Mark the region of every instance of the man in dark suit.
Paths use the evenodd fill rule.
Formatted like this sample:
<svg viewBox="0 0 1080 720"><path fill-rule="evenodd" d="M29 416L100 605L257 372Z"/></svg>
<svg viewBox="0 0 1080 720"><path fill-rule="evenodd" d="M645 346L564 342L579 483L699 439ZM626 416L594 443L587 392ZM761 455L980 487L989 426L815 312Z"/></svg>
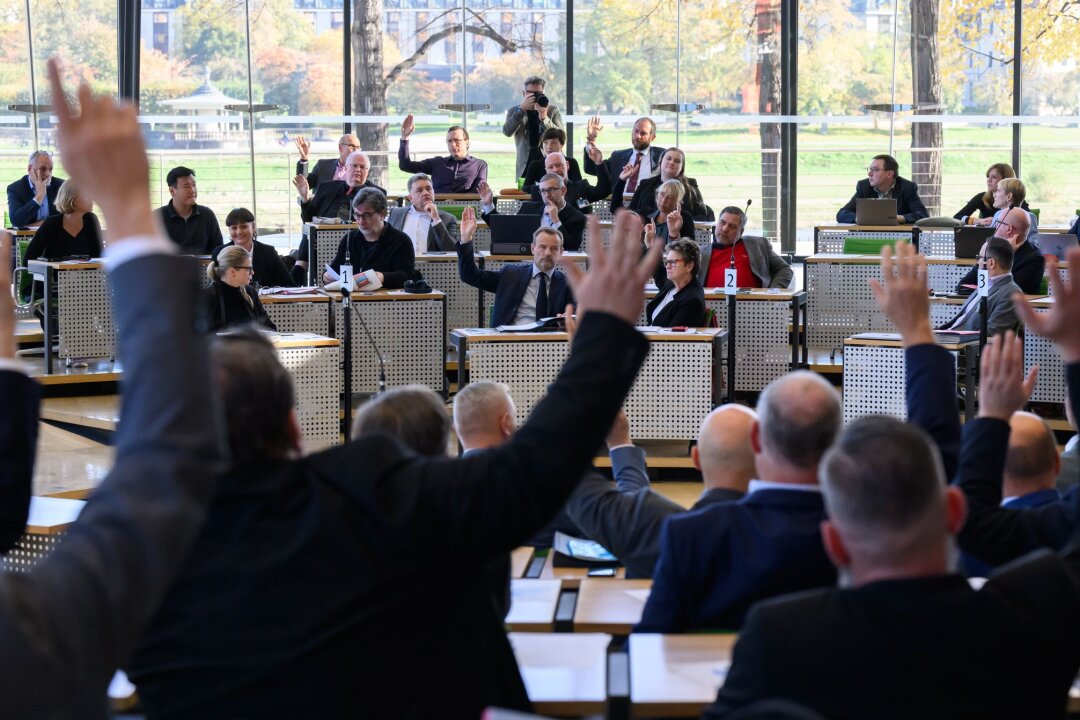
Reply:
<svg viewBox="0 0 1080 720"><path fill-rule="evenodd" d="M873 158L867 170L868 179L858 181L855 193L846 205L837 212L836 219L839 223L856 223L856 200L861 199L890 198L897 200L897 219L899 224L911 224L930 215L919 197L917 184L898 175L899 167L897 161L889 155L878 155Z"/></svg>
<svg viewBox="0 0 1080 720"><path fill-rule="evenodd" d="M562 177L553 173L549 173L541 178L537 186L537 192L543 200L539 202L525 202L520 205L517 215L540 215L540 227L555 229L561 233L564 243L563 250L576 251L580 249L584 233L586 221L585 215L579 211L568 202L565 183ZM482 217L487 223L489 215L498 214L494 202L492 189L486 183L482 183L480 195Z"/></svg>
<svg viewBox="0 0 1080 720"><path fill-rule="evenodd" d="M614 151L605 161L603 154L595 144L596 139L603 127L595 116L588 121L584 169L587 174L607 179L611 182L612 210L622 206L622 199L625 194L632 195L641 181L656 175L660 172L660 164L665 148L653 145L656 135L655 123L651 118L641 117L634 124L631 135L632 148ZM619 177L624 168L629 165L636 167L636 173L624 180ZM601 172L600 165L605 165L606 172Z"/></svg>
<svg viewBox="0 0 1080 720"><path fill-rule="evenodd" d="M310 142L303 136L297 136L294 141L299 152L299 158L296 164L295 175L306 177L307 184L312 191L316 190L320 183L336 180L344 180L347 174L346 163L348 156L353 152L361 150L359 139L354 134L347 134L340 137L338 144L339 158L325 158L317 161L312 171L308 173L308 162L310 147Z"/></svg>
<svg viewBox="0 0 1080 720"><path fill-rule="evenodd" d="M226 406L234 465L221 482L219 494L184 574L172 592L142 650L136 678L142 699L155 717L478 717L487 704L528 710L529 704L505 630L484 578L488 561L512 550L552 516L589 465L644 359L647 343L632 325L641 311L641 288L656 257L639 262L640 223L616 229L616 252L593 251L597 261L586 277L571 269L581 294L584 319L565 367L523 427L504 445L453 459L419 458L386 434L365 438L301 459L288 375L266 345L234 339L244 347L220 353L221 396ZM424 679L423 692L394 693L404 671ZM454 563L431 563L433 547L456 558ZM440 596L438 613L431 606L433 587L454 587Z"/></svg>
<svg viewBox="0 0 1080 720"><path fill-rule="evenodd" d="M825 515L818 483L818 463L839 432L842 411L836 390L818 375L801 370L774 381L763 392L756 407L760 418L754 422L750 435L758 478L749 483L747 495L740 501L715 505L670 518L661 530L660 553L654 572L654 584L636 632L684 632L700 629L739 629L749 605L764 598L834 583L836 575L823 549L818 528Z"/></svg>
<svg viewBox="0 0 1080 720"><path fill-rule="evenodd" d="M325 181L319 184L313 195L305 177L298 175L293 180L298 193L302 220L309 223L316 217L338 218L348 222L352 220L348 210L353 196L359 188L370 187L377 189L385 194L386 190L368 181L370 170L370 159L363 153L358 151L350 154L346 162L346 172L345 179L341 181Z"/></svg>
<svg viewBox="0 0 1080 720"><path fill-rule="evenodd" d="M565 186L565 203L585 214L592 213L592 203L610 196L611 187L607 174L602 174L596 186L591 185L586 179L570 180L570 165L566 156L561 152L551 152L544 158L543 163L546 174L555 174L562 178ZM530 198L533 202L546 204L547 200L540 193L539 178L530 191Z"/></svg>
<svg viewBox="0 0 1080 720"><path fill-rule="evenodd" d="M1015 307L1014 296L1022 291L1014 281L1011 272L1013 257L1013 248L1007 240L995 237L987 241L980 250L979 266L987 268L990 286L987 301L987 334L992 335L1019 328L1019 321ZM981 298L977 293L972 293L953 319L941 326L942 330L953 330L976 331L981 329L982 323ZM1016 208L1016 213L1026 219L1026 212Z"/></svg>
<svg viewBox="0 0 1080 720"><path fill-rule="evenodd" d="M459 238L458 221L452 214L439 210L434 201L434 191L431 180L426 174L419 173L410 177L407 184L411 206L390 208L388 223L393 227L403 232L412 239L415 255L431 251L452 251Z"/></svg>
<svg viewBox="0 0 1080 720"><path fill-rule="evenodd" d="M1028 211L1013 207L1005 215L995 229L994 236L1007 240L1014 250L1010 270L1013 281L1026 294L1040 294L1045 273L1045 258L1039 249L1028 239L1032 215ZM976 286L978 266L971 268L957 284L956 293L966 295L971 294Z"/></svg>
<svg viewBox="0 0 1080 720"><path fill-rule="evenodd" d="M564 129L556 127L545 130L541 137L541 144L544 158L554 152L559 152L565 155L566 133ZM521 188L523 191L531 194L536 184L542 176L548 172L545 168L543 159L531 161L526 170ZM567 156L567 163L568 167L567 176L570 182L582 180L581 170L575 158Z"/></svg>
<svg viewBox="0 0 1080 720"><path fill-rule="evenodd" d="M472 240L476 230L475 210L467 206L463 213L461 228L461 241L457 246L459 274L464 283L496 294L490 326L525 324L563 312L566 305L574 302L566 276L554 267L562 254L563 237L558 229L540 228L534 232L532 241L533 263L507 265L497 271L479 269L474 258Z"/></svg>
<svg viewBox="0 0 1080 720"><path fill-rule="evenodd" d="M827 588L761 603L752 610L734 651L732 666L707 718L721 717L764 698L794 702L829 717L1061 717L1080 662L1080 646L1074 641L1080 629L1080 534L1061 556L1041 552L1000 571L977 592L951 568L953 539L965 521L965 496L948 482L931 437L909 423L873 415L851 423L822 463L822 483L830 519L821 526L825 545L846 581L843 588ZM1009 439L1009 418L1027 400L1034 378L1024 379L1022 344L1010 334L992 339L982 358L979 418L964 424L959 479L999 485ZM953 405L939 402L942 394L952 395L955 381L952 358L935 344L928 317L925 261L899 246L899 274L893 275L890 261L883 260L887 301L900 315L910 380L914 364L928 391L917 395L916 402L930 404L940 423L957 429L960 420ZM1073 372L1080 357L1080 335L1075 322L1080 302L1067 309L1056 306L1047 322Z"/></svg>
<svg viewBox="0 0 1080 720"><path fill-rule="evenodd" d="M49 216L57 213L55 205L56 197L63 180L53 176L53 162L51 154L45 151L38 150L30 155L27 174L7 187L8 209L9 221L13 227L37 227Z"/></svg>
<svg viewBox="0 0 1080 720"><path fill-rule="evenodd" d="M683 507L646 486L631 492L624 492L602 479L587 478L577 486L566 505L566 514L585 536L599 543L616 555L626 567L628 577L651 578L658 558L661 529L666 518L686 512ZM737 501L744 496L749 482L756 474L749 434L757 413L743 405L732 404L719 407L707 416L700 429L697 444L690 449L693 463L701 472L705 490L690 510L696 510L720 503ZM611 459L615 466L615 451Z"/></svg>
<svg viewBox="0 0 1080 720"><path fill-rule="evenodd" d="M170 257L176 246L160 234L150 212L150 180L145 150L134 107L117 108L110 97L93 98L87 86L80 89L80 113L76 116L68 105L55 61L50 61L49 72L58 141L73 181L93 191L111 234L106 250L124 372L121 417L116 439L115 465L58 546L27 573L0 575L0 633L5 667L18 668L19 676L0 693L0 717L107 717L106 690L116 668L124 664L188 552L213 495L224 454L206 344L194 311L201 306L197 263L189 258ZM27 379L15 378L23 387L23 395L4 393L6 413L19 401L20 421L32 413L33 395ZM9 462L14 456L4 452L4 472L26 473L29 469Z"/></svg>

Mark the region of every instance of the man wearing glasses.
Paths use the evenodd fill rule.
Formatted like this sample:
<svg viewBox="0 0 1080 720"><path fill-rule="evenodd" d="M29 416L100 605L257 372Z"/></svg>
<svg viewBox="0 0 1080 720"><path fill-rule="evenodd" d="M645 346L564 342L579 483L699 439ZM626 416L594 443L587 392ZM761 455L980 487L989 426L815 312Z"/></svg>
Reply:
<svg viewBox="0 0 1080 720"><path fill-rule="evenodd" d="M487 162L469 155L470 140L466 128L456 125L449 128L446 135L446 143L449 155L445 156L436 156L429 159L415 161L410 159L409 144L408 138L415 128L413 114L408 114L402 124L398 154L399 169L406 172L430 175L435 193L478 193L480 182L486 182L488 174Z"/></svg>
<svg viewBox="0 0 1080 720"><path fill-rule="evenodd" d="M1014 293L1022 293L1020 287L1015 283L1011 272L1014 254L1012 244L1003 237L996 235L983 245L978 258L979 265L987 269L989 277L989 293L987 299L987 332L989 336L1017 329L1019 322L1013 300ZM939 329L945 330L978 331L982 321L979 293L975 292L969 297L955 318ZM1023 223L1027 222L1026 212L1017 207L1006 216L1005 221L1020 223L1019 217L1013 218L1013 213L1023 217Z"/></svg>
<svg viewBox="0 0 1080 720"><path fill-rule="evenodd" d="M838 211L835 219L840 223L856 223L856 200L861 199L895 199L897 207L897 220L899 224L911 224L930 215L919 197L917 183L898 176L899 167L897 162L891 155L876 155L867 169L867 179L858 181L855 193L845 206Z"/></svg>
<svg viewBox="0 0 1080 720"><path fill-rule="evenodd" d="M347 159L351 153L361 150L359 139L353 133L341 136L338 143L339 157L335 159L325 158L317 161L312 171L308 173L308 162L310 147L310 142L303 136L297 136L294 141L299 152L299 159L296 164L296 175L305 176L309 187L313 192L320 183L332 181L341 181L345 180Z"/></svg>
<svg viewBox="0 0 1080 720"><path fill-rule="evenodd" d="M373 188L363 188L355 196L352 206L354 221L360 226L342 238L335 256L330 265L340 275L342 264L351 266L357 281L356 290L374 290L382 287L390 289L402 288L406 280L411 279L415 268L415 257L412 240L403 232L391 226L386 220L388 204L386 197L381 191ZM336 279L329 273L324 273L324 282L329 283Z"/></svg>
<svg viewBox="0 0 1080 720"><path fill-rule="evenodd" d="M563 177L552 171L542 177L536 188L542 202L523 202L518 209L518 215L540 215L540 227L559 230L564 240L562 250L576 251L581 247L586 221L585 215L567 202L567 187ZM493 192L486 182L481 185L480 192L482 219L487 222L490 215L499 213L494 204Z"/></svg>

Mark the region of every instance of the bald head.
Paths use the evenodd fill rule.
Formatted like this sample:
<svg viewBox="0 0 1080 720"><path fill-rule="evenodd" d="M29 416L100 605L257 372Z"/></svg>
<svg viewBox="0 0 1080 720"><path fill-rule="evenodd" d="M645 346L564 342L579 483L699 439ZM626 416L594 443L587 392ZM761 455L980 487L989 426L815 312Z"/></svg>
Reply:
<svg viewBox="0 0 1080 720"><path fill-rule="evenodd" d="M754 457L750 439L752 428L757 420L757 413L743 405L729 404L715 409L704 420L699 431L697 444L692 451L695 464L702 472L705 489L726 488L746 492L749 481L756 476Z"/></svg>
<svg viewBox="0 0 1080 720"><path fill-rule="evenodd" d="M505 384L489 381L480 381L468 384L455 395L453 406L453 422L454 428L464 449L469 450L491 447L500 444L509 438L516 428L515 414L517 410Z"/></svg>
<svg viewBox="0 0 1080 720"><path fill-rule="evenodd" d="M1030 227L1030 219L1027 211L1015 206L1005 214L999 223L994 236L1008 240L1014 248L1026 241Z"/></svg>
<svg viewBox="0 0 1080 720"><path fill-rule="evenodd" d="M1041 490L1053 488L1060 466L1060 460L1052 431L1042 418L1027 412L1015 412L1010 420L1010 436L1003 482L1003 496L1016 497Z"/></svg>
<svg viewBox="0 0 1080 720"><path fill-rule="evenodd" d="M817 374L806 371L798 371L779 378L766 387L758 402L759 425L755 433L755 451L758 455L757 466L762 479L779 482L816 482L817 468L822 456L835 441L841 425L841 406L838 392ZM766 467L774 476L766 476Z"/></svg>

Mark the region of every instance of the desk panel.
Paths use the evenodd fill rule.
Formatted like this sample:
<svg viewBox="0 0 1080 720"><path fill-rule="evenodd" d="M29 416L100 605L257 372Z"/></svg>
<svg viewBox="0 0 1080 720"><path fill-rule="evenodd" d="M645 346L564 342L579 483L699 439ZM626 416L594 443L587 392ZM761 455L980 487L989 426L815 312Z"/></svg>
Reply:
<svg viewBox="0 0 1080 720"><path fill-rule="evenodd" d="M1036 363L1039 367L1037 381L1030 400L1037 402L1064 403L1067 399L1064 372L1064 364L1058 347L1048 339L1035 333L1028 328L1025 332L1024 352L1025 356L1025 371L1029 371ZM1042 314L1048 313L1054 300L1049 299L1032 302L1037 313Z"/></svg>
<svg viewBox="0 0 1080 720"><path fill-rule="evenodd" d="M270 318L281 333L311 333L323 336L330 336L330 315L328 298L320 294L304 295L260 295L260 300Z"/></svg>
<svg viewBox="0 0 1080 720"><path fill-rule="evenodd" d="M282 334L270 336L277 350L279 360L292 377L294 387L297 419L303 434L303 449L305 453L317 451L340 443L340 399L341 393L340 370L341 350L339 340L325 337L314 337L305 333L299 337Z"/></svg>
<svg viewBox="0 0 1080 720"><path fill-rule="evenodd" d="M324 285L323 278L324 266L334 259L341 241L351 230L359 228L356 224L322 225L307 222L303 227L303 233L308 241L308 284L320 287Z"/></svg>
<svg viewBox="0 0 1080 720"><path fill-rule="evenodd" d="M447 298L447 331L461 327L475 327L481 323L480 310L481 291L477 288L468 285L461 280L459 273L456 253L450 253L417 255L416 260L416 268L433 289L445 293Z"/></svg>
<svg viewBox="0 0 1080 720"><path fill-rule="evenodd" d="M814 253L845 253L845 242L862 240L885 241L894 244L898 241L912 241L913 233L917 230L912 226L888 226L876 227L849 225L830 225L814 227Z"/></svg>

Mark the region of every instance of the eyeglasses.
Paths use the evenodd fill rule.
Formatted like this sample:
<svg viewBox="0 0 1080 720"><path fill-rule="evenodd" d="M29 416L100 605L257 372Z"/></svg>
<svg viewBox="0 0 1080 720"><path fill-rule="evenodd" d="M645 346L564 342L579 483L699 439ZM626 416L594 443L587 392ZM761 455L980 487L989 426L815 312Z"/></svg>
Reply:
<svg viewBox="0 0 1080 720"><path fill-rule="evenodd" d="M243 270L254 273L253 272L253 267L251 266L238 266L233 269L239 270Z"/></svg>
<svg viewBox="0 0 1080 720"><path fill-rule="evenodd" d="M875 173L884 172L885 170L883 167L879 168L871 166L870 166L866 168L866 169L868 173Z"/></svg>
<svg viewBox="0 0 1080 720"><path fill-rule="evenodd" d="M669 268L677 266L677 265L684 260L680 259L671 259L664 261L664 266Z"/></svg>
<svg viewBox="0 0 1080 720"><path fill-rule="evenodd" d="M381 214L376 212L365 212L361 213L355 213L355 218L359 220L363 220L365 222L369 222L373 219L377 217L381 217Z"/></svg>
<svg viewBox="0 0 1080 720"><path fill-rule="evenodd" d="M1008 230L1014 231L1016 230L1015 226L1003 221L999 221L997 224L997 227L1006 227L1010 229Z"/></svg>
<svg viewBox="0 0 1080 720"><path fill-rule="evenodd" d="M539 190L540 194L550 194L564 190L564 188L555 186L557 187L542 188Z"/></svg>

